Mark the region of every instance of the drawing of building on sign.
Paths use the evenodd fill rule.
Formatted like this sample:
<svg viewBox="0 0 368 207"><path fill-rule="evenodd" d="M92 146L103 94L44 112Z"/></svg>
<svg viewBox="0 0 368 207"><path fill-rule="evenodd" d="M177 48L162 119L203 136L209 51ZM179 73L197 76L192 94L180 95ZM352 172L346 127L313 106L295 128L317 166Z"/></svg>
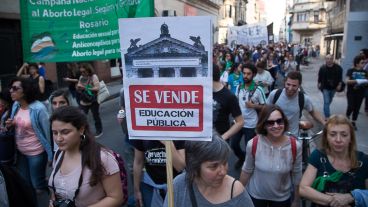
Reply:
<svg viewBox="0 0 368 207"><path fill-rule="evenodd" d="M162 23L161 27L156 29L160 31L160 35L155 39L143 45L138 45L144 36L132 38L130 40L130 45L127 49L127 53L124 53L126 77L131 78L146 78L169 77L208 77L208 52L203 44L202 44L200 36L188 36L187 38L188 42L186 42L176 39L170 35L170 31L168 26L166 23Z"/></svg>

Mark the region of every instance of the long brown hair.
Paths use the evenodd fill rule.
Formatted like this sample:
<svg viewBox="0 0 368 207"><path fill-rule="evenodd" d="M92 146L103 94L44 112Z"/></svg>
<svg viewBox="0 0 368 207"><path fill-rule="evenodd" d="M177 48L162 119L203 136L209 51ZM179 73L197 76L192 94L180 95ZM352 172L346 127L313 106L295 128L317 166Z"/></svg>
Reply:
<svg viewBox="0 0 368 207"><path fill-rule="evenodd" d="M82 111L75 107L71 106L64 106L55 110L50 118L51 123L56 120L62 122L69 123L77 129L85 128L84 134L85 138L81 138L80 149L82 156L82 168L86 166L91 170L90 186L93 186L100 182L105 173L106 172L101 160L101 155L100 155L102 147L99 143L97 143L89 128L89 124L88 124L86 115Z"/></svg>
<svg viewBox="0 0 368 207"><path fill-rule="evenodd" d="M328 134L328 130L331 126L340 125L348 125L350 134L350 142L348 152L349 150L349 157L351 164L351 168L355 168L359 166L359 165L356 152L357 149L356 144L356 137L355 133L354 128L349 120L346 116L342 115L332 115L327 121L323 130L322 139L322 148L326 150L327 154L331 149L327 139Z"/></svg>

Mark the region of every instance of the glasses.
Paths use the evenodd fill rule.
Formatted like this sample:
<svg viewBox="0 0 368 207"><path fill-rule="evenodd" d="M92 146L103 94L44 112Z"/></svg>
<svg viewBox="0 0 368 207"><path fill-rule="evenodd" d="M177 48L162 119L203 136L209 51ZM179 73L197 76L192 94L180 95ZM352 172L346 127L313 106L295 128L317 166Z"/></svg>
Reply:
<svg viewBox="0 0 368 207"><path fill-rule="evenodd" d="M15 86L11 86L10 89L11 92L14 92L19 90L23 88Z"/></svg>
<svg viewBox="0 0 368 207"><path fill-rule="evenodd" d="M269 127L271 127L275 125L276 122L278 126L279 125L284 125L284 121L281 117L280 119L272 120L268 120L266 121L266 125Z"/></svg>

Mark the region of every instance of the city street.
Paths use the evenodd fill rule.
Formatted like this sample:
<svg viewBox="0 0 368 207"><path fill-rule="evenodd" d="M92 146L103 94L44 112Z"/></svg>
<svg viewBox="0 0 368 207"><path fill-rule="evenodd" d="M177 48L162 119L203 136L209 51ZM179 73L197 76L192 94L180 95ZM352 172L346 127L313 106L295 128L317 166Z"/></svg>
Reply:
<svg viewBox="0 0 368 207"><path fill-rule="evenodd" d="M302 85L307 95L311 98L314 105L318 110L323 115L323 100L322 93L317 89L317 85L318 71L320 66L324 63L324 59L317 59L313 58L309 66L302 66L301 71L303 75L303 81ZM368 141L367 137L368 129L367 130L368 117L364 111L364 100L361 107L359 116L357 122L357 126L358 130L356 132L358 150L368 153ZM345 91L340 93L336 93L330 108L332 114L345 114L346 110L347 103L346 99L346 95ZM345 73L348 68L344 68L344 75L343 79L345 80ZM313 131L317 131L319 129L314 129Z"/></svg>
<svg viewBox="0 0 368 207"><path fill-rule="evenodd" d="M109 147L122 155L125 146L124 139L120 126L116 120L116 114L119 108L118 97L102 104L100 111L103 122L104 130L104 134L97 140L102 144ZM317 109L319 111L323 114L323 101L321 92L317 88L317 76L320 65L325 61L322 59L312 59L309 66L302 66L301 71L303 75L303 81L302 85L307 95L311 98L314 105ZM366 128L368 120L368 116L365 115L363 105L357 123L358 131L355 132L357 135L358 149L368 154L368 140L365 135L368 133L368 129ZM346 106L346 97L344 92L342 93L337 93L331 106L331 112L334 114L345 114ZM235 169L234 165L237 159L233 153L229 160L229 174L237 178L239 177L240 171ZM317 132L323 128L317 124L312 131ZM118 88L123 85L117 84L113 84L114 90L118 92ZM132 194L132 184L128 187ZM93 127L91 116L89 116L91 122Z"/></svg>
<svg viewBox="0 0 368 207"><path fill-rule="evenodd" d="M22 110L16 111L4 125L14 125L16 133L10 137L16 137L16 150L24 154L24 163L19 155L16 165L37 190L38 207L50 206L50 201L76 200L72 196L84 183L76 186L68 184L78 177L68 171L81 166L76 161L82 156L82 173L87 156L87 165L93 172L90 181L104 181L102 188L106 195L97 196L101 186L95 185L85 189L76 201L76 205L108 205L108 200L118 206L121 197L116 186L110 184L114 178L101 180L100 163L90 156L89 143L78 153L75 147L60 139L57 144L67 153L59 173L51 176L52 166L48 165L46 171L46 181L51 177L55 198L50 196L39 177L47 160L41 159L45 150L50 160L52 155L43 132L49 130L44 123L45 117L33 115L41 109L33 103L34 99L50 102L50 108L55 107L57 93L50 94L58 89L68 90L82 102L80 109L86 111L90 129L96 141L118 153L124 158L128 178L129 204L134 203L132 162L127 163L127 153L134 153L116 118L120 109L120 90L125 86L125 94L130 104L126 106L132 118L128 117L131 138L162 139L189 138L199 141L211 137L215 128L231 146L231 136L242 123L238 118L243 114L246 118L249 127L254 127L256 114L253 109L259 113L264 95L257 87L263 87L265 94L270 94L268 88L272 83L275 89L284 88L284 75L299 68L303 78L300 89L312 102L314 111L318 111L322 116L312 113L319 121L323 122L323 96L317 85L318 74L327 54L343 68L343 82L349 69L350 86L358 91L353 95L349 94L349 104L361 100L367 82L368 42L366 29L368 25L368 1L356 0L305 0L301 1L283 0L239 0L198 0L194 1L166 0L116 1L111 0L97 1L18 1L0 0L0 42L4 49L0 53L2 68L0 72L0 90L4 100L0 100L0 111L4 118L12 100L19 102ZM295 185L285 180L294 162L281 162L291 155L283 152L287 130L297 135L297 100L302 104L302 96L292 98L282 95L278 103L283 105L287 116L294 123L286 130L287 120L273 112L259 122L267 130L267 144L271 151L262 150L256 162L255 175L248 186L254 205L284 205ZM137 154L136 166L144 160L145 170L154 183L165 184L165 177L160 173L166 163L165 151L152 144L142 147L143 155ZM201 200L212 203L225 201L223 192L231 192L231 205L244 206L243 200L233 198L233 192L240 192L233 181L231 190L223 178L218 186L213 184L214 180L199 182L195 179L197 189L208 189L208 196L204 194ZM321 148L321 136L313 136L325 128L304 110L301 119L311 121L314 127L304 133L299 132L303 145L303 159L309 156L306 152ZM354 124L357 150L368 154L368 113L363 109L368 101L364 99ZM353 157L332 148L328 158L336 171L347 171L349 166L355 170L356 163ZM337 179L335 189L316 189L321 192L349 192L362 187L363 180L354 177L353 183L344 176ZM345 115L347 110L346 86L343 92L336 92L330 107L330 114ZM337 70L327 62L320 86L325 89L332 88L339 82ZM143 190L144 206L162 206L162 201L157 196L162 187L146 183L155 189L152 197ZM228 174L236 179L240 177L241 170L237 155L231 152L228 162ZM18 201L31 202L3 182L8 195L9 204ZM341 195L333 196L322 205L346 206L348 199L340 199ZM180 171L191 166L191 160L186 165L173 149L174 166ZM319 203L321 195L301 191L300 195L308 198L312 202ZM64 93L59 102L78 107L76 100ZM238 110L236 98L223 89L223 84L239 97L242 110ZM253 63L255 68L247 66L254 81L247 81L247 70L242 67L249 62ZM107 172L112 172L114 167L108 158L104 163ZM328 170L317 166L319 175L325 176ZM201 164L200 178L209 177ZM53 132L62 137L63 133L55 124ZM292 157L295 162L295 143L291 141ZM74 137L82 143L86 137L82 134ZM239 146L245 151L246 143L242 139ZM278 75L282 77L273 83L272 79ZM333 132L328 124L330 141ZM211 84L218 75L220 82ZM346 144L335 148L346 150ZM29 81L18 80L13 77L21 77ZM325 97L333 95L323 90ZM275 93L274 103L281 93ZM203 156L205 150L197 149ZM231 128L226 126L229 122L233 124ZM321 164L325 167L321 154ZM196 156L197 161L201 161L200 156ZM279 180L284 186L279 188ZM94 103L97 98L100 105ZM355 120L358 109L354 113Z"/></svg>
<svg viewBox="0 0 368 207"><path fill-rule="evenodd" d="M122 132L121 128L116 119L116 114L119 109L119 98L114 98L101 104L100 111L104 129L103 134L97 141L122 155L125 148L124 136ZM323 59L313 59L309 65L310 66L302 66L301 71L303 75L303 81L302 85L307 95L310 96L315 107L322 113L323 102L322 95L316 86L318 70L320 65L323 64ZM359 116L357 124L358 129L356 132L357 138L358 150L368 153L368 140L366 136L368 132L367 126L368 118L364 112L364 107L362 106L360 115ZM337 93L331 106L331 110L332 114L345 114L346 106L346 98L345 93ZM234 166L237 159L232 152L229 162L229 175L239 179L240 169L235 169ZM115 97L122 86L119 81L108 85L111 95ZM133 186L130 179L129 181L129 191L131 195L133 192ZM312 131L317 132L323 128L317 124ZM92 127L94 131L93 125L94 126L91 114L89 114L89 121ZM45 196L45 202L47 202L47 198ZM242 146L244 145L242 141Z"/></svg>

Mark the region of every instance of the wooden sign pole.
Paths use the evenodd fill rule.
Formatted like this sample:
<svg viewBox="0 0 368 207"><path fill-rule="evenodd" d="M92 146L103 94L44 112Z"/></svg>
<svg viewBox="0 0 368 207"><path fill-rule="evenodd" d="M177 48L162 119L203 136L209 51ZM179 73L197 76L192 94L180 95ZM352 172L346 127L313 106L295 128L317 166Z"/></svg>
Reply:
<svg viewBox="0 0 368 207"><path fill-rule="evenodd" d="M170 207L174 207L174 203L173 184L173 175L172 156L172 141L163 141L165 142L166 158L166 164L167 182L167 190L168 206Z"/></svg>

